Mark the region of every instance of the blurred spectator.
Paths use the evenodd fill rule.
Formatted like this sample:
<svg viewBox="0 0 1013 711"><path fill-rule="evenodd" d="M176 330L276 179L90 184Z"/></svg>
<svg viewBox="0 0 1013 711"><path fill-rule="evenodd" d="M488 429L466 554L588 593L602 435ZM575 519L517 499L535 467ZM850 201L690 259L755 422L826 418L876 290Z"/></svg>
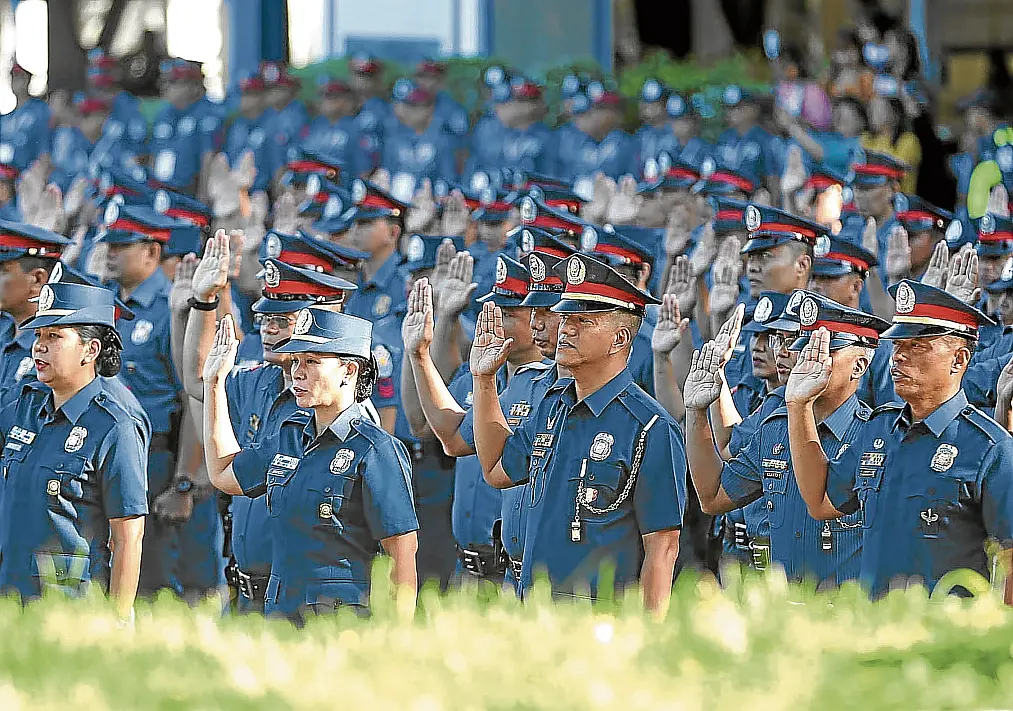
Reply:
<svg viewBox="0 0 1013 711"><path fill-rule="evenodd" d="M872 97L868 105L869 130L862 136L862 143L865 148L890 154L911 166L912 170L901 182L902 191L911 193L915 191L917 175L921 161L921 146L916 136L910 131L901 101L897 98L876 95Z"/></svg>

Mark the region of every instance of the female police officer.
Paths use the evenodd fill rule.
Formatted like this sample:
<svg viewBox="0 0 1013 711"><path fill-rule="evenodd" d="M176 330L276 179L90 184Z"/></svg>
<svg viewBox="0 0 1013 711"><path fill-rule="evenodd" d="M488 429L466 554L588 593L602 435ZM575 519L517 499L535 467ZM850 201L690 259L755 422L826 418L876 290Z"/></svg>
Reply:
<svg viewBox="0 0 1013 711"><path fill-rule="evenodd" d="M360 403L369 398L376 369L371 357L371 323L362 319L312 306L299 312L292 338L274 347L276 352L294 354L292 390L301 409L283 421L279 431L246 449L239 448L228 413L224 383L233 367L238 346L231 317L224 317L204 369L204 448L211 483L227 494L258 496L266 491L274 542L271 575L267 588L265 613L285 615L299 623L307 612L323 612L340 605L364 609L368 602L370 565L380 546L393 558L392 582L416 594L417 521L411 487L411 470L407 450L399 441L368 420Z"/></svg>
<svg viewBox="0 0 1013 711"><path fill-rule="evenodd" d="M121 343L114 327L114 295L106 289L80 284L54 283L41 287L36 316L22 326L37 331L32 353L38 379L23 386L17 402L0 411L0 435L3 445L1 462L4 484L0 514L0 590L18 593L24 600L39 596L44 586L54 584L76 595L93 582L112 593L122 618L130 617L138 582L147 497L146 485L147 433L108 390L102 376L111 377L119 371Z"/></svg>

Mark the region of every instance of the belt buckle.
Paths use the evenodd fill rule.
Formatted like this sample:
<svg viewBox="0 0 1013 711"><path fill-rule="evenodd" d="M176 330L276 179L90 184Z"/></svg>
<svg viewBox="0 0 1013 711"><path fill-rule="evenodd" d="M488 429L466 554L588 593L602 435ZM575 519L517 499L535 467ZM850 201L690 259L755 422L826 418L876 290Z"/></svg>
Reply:
<svg viewBox="0 0 1013 711"><path fill-rule="evenodd" d="M484 577L486 573L485 568L480 555L478 552L462 548L461 551L462 562L465 570L474 576L479 577Z"/></svg>
<svg viewBox="0 0 1013 711"><path fill-rule="evenodd" d="M749 543L747 535L747 524L740 522L735 522L733 525L733 533L734 545L739 548L748 549L749 547Z"/></svg>
<svg viewBox="0 0 1013 711"><path fill-rule="evenodd" d="M770 544L754 542L749 545L752 550L753 565L756 570L763 571L767 569L769 565L770 555Z"/></svg>
<svg viewBox="0 0 1013 711"><path fill-rule="evenodd" d="M255 600L254 590L251 576L245 573L241 570L237 568L236 573L238 590L243 596L252 601Z"/></svg>

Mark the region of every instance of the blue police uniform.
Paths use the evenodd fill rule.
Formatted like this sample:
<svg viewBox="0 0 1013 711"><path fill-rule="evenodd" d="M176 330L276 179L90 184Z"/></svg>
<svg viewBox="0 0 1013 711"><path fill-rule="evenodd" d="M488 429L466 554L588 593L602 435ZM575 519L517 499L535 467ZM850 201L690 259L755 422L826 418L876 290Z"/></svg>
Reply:
<svg viewBox="0 0 1013 711"><path fill-rule="evenodd" d="M136 420L107 393L104 379L97 377L56 409L50 388L36 381L22 386L18 399L0 411L0 438L4 442L0 462L5 482L0 507L0 590L19 594L23 599L37 597L53 586L73 595L81 594L91 582L106 591L110 578L109 519L147 515L145 468L147 432L143 423ZM112 296L102 288L72 284L46 284L40 293L39 311L25 328L89 324L112 325L114 308Z"/></svg>
<svg viewBox="0 0 1013 711"><path fill-rule="evenodd" d="M50 111L47 103L40 99L29 97L28 101L11 112L0 117L0 144L6 144L15 158L14 166L20 171L24 171L36 160L50 148ZM0 153L4 152L0 145Z"/></svg>
<svg viewBox="0 0 1013 711"><path fill-rule="evenodd" d="M476 172L483 171L490 174L499 171L504 162L504 153L503 146L507 130L494 113L490 113L479 119L471 133L469 155L465 165L464 177L470 182Z"/></svg>
<svg viewBox="0 0 1013 711"><path fill-rule="evenodd" d="M332 123L326 117L318 116L309 124L307 137L302 142L303 149L324 152L335 157L345 163L344 173L354 176L362 175L374 167L371 155L376 150L372 146L369 138L361 135L355 118L346 116Z"/></svg>
<svg viewBox="0 0 1013 711"><path fill-rule="evenodd" d="M616 181L624 175L639 175L637 144L633 137L621 130L613 130L599 142L573 126L568 130L557 129L556 135L557 145L557 174L569 180L592 177L596 172L601 172Z"/></svg>
<svg viewBox="0 0 1013 711"><path fill-rule="evenodd" d="M266 496L273 541L272 569L265 612L299 618L308 612L324 612L340 605L364 609L368 604L370 567L382 540L418 530L411 485L411 467L408 452L400 442L368 420L361 405L353 404L322 432L317 432L313 417L296 413L285 420L277 433L239 453L232 464L236 477L246 496ZM302 311L293 337L278 349L284 352L323 352L370 357L370 323L344 315L312 308Z"/></svg>
<svg viewBox="0 0 1013 711"><path fill-rule="evenodd" d="M822 161L818 161L795 141L789 143L800 148L804 166L810 174L817 170L821 163L835 172L842 174L848 174L853 162L857 160L856 155L860 154L862 150L859 137L846 138L841 134L835 131L827 131L809 130L810 135L823 149Z"/></svg>
<svg viewBox="0 0 1013 711"><path fill-rule="evenodd" d="M273 157L269 149L268 131L270 127L270 110L266 110L255 119L249 119L242 116L235 116L226 130L224 151L229 160L230 167L236 169L245 151L251 151L254 156L254 164L256 168L256 176L251 187L252 191L267 191L277 166L272 163Z"/></svg>
<svg viewBox="0 0 1013 711"><path fill-rule="evenodd" d="M141 112L138 99L127 92L121 91L113 99L108 117L103 125L102 135L97 144L95 153L112 163L116 163L125 168L128 161L147 154L148 123Z"/></svg>
<svg viewBox="0 0 1013 711"><path fill-rule="evenodd" d="M150 145L152 177L161 184L189 194L194 194L204 154L213 147L200 133L203 127L200 113L196 102L182 111L168 104L160 111L155 120Z"/></svg>

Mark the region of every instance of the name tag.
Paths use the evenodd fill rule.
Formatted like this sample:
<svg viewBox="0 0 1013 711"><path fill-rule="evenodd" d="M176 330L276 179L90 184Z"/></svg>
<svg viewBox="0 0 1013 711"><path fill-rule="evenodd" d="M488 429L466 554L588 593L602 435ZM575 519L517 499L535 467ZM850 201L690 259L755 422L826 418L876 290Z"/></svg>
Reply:
<svg viewBox="0 0 1013 711"><path fill-rule="evenodd" d="M886 453L874 452L867 452L862 455L860 466L867 467L875 467L882 466L885 462Z"/></svg>
<svg viewBox="0 0 1013 711"><path fill-rule="evenodd" d="M34 440L36 436L36 433L25 430L16 426L11 429L9 436L11 438L30 445Z"/></svg>
<svg viewBox="0 0 1013 711"><path fill-rule="evenodd" d="M554 435L550 433L540 433L535 436L533 447L543 448L547 448L551 447L554 439Z"/></svg>
<svg viewBox="0 0 1013 711"><path fill-rule="evenodd" d="M763 459L761 465L763 469L779 472L787 471L788 466L788 460L772 459Z"/></svg>
<svg viewBox="0 0 1013 711"><path fill-rule="evenodd" d="M22 451L22 444L15 442L9 442L5 444L5 449L10 449L14 451Z"/></svg>
<svg viewBox="0 0 1013 711"><path fill-rule="evenodd" d="M296 469L300 459L277 453L272 461L272 466L292 470Z"/></svg>

